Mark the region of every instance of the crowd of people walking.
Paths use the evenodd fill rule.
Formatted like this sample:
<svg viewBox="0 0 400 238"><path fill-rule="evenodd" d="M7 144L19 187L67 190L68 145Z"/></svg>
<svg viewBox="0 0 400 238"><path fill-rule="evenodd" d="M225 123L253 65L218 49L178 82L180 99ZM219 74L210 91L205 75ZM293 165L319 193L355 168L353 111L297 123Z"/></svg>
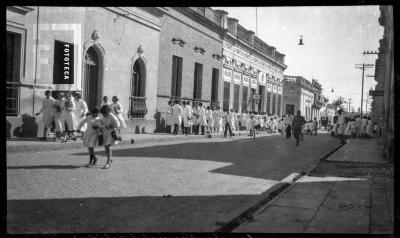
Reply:
<svg viewBox="0 0 400 238"><path fill-rule="evenodd" d="M333 124L328 125L328 131L330 131L332 136L336 136L340 138L342 145L346 143L347 139L352 138L373 138L379 136L380 132L377 123L373 123L369 116L363 116L362 119L360 115L356 115L351 117L345 115L343 110L338 110L338 116L333 117Z"/></svg>
<svg viewBox="0 0 400 238"><path fill-rule="evenodd" d="M89 112L86 102L81 98L81 94L78 92L74 94L71 91L66 94L62 92L58 93L55 100L51 95L51 91L47 90L40 111L34 115L42 114L42 118L44 125L43 137L39 139L46 140L49 130L54 132L56 141L65 142L72 140L76 141L78 133L80 134L84 145L88 148L89 154L89 162L88 166L96 165L97 159L94 152L94 148L99 145L105 147L107 158L107 162L103 168L108 169L111 165L112 161L111 156L111 146L116 145L121 139L119 133L121 128L127 128L122 115L123 111L122 107L117 96L112 96L112 102L109 102L107 96L103 96L103 103L98 107L91 108Z"/></svg>
<svg viewBox="0 0 400 238"><path fill-rule="evenodd" d="M172 102L169 100L166 118L166 131L175 135L181 133L185 135L210 135L213 133L223 132L226 139L228 132L230 137L237 131L249 131L249 136L253 136L260 131L265 131L269 133L278 133L282 134L286 133L289 139L292 133L294 116L289 114L281 116L268 114L263 112L247 112L239 113L233 110L223 110L218 106L210 106L204 107L202 103L198 102L192 107L190 101L182 101L176 100ZM318 125L316 118L301 124L301 134L310 134L317 135Z"/></svg>

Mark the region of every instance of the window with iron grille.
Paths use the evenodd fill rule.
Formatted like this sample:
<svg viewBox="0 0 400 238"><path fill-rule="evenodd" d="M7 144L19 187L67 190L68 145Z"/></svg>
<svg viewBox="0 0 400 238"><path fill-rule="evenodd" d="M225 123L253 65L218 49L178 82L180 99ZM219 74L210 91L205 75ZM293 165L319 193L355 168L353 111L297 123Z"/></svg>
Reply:
<svg viewBox="0 0 400 238"><path fill-rule="evenodd" d="M198 63L195 63L194 76L194 83L193 98L196 99L201 99L202 91L202 81L203 65Z"/></svg>
<svg viewBox="0 0 400 238"><path fill-rule="evenodd" d="M21 35L17 33L7 31L7 47L6 74L6 116L17 116L19 113L19 98L20 94L19 90L20 80L21 55L21 45L22 47Z"/></svg>
<svg viewBox="0 0 400 238"><path fill-rule="evenodd" d="M174 97L181 97L181 93L182 77L182 64L183 60L182 58L177 56L173 56L172 71L172 75L171 92L171 96Z"/></svg>

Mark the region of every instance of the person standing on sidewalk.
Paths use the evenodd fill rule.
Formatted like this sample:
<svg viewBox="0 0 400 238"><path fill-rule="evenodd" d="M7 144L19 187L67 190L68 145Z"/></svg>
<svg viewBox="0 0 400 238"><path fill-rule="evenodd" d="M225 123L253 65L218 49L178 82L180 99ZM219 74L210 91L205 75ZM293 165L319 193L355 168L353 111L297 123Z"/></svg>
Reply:
<svg viewBox="0 0 400 238"><path fill-rule="evenodd" d="M87 167L89 167L96 164L97 162L97 157L95 156L94 149L96 146L98 141L98 137L99 133L98 133L97 129L100 125L99 109L100 108L96 107L91 110L91 114L89 115L79 122L79 123L77 127L78 132L84 126L86 126L86 130L82 138L83 144L84 146L88 147L88 148L90 159L88 164Z"/></svg>
<svg viewBox="0 0 400 238"><path fill-rule="evenodd" d="M288 114L286 114L285 118L285 122L286 138L288 139L292 138L291 137L292 126L294 118L289 112Z"/></svg>
<svg viewBox="0 0 400 238"><path fill-rule="evenodd" d="M76 141L76 137L75 134L77 123L76 125L75 112L75 105L73 97L71 92L69 92L65 101L64 102L64 111L63 109L64 115L64 124L66 125L65 132L67 134L68 138L73 140ZM67 139L63 140L66 141L67 141Z"/></svg>
<svg viewBox="0 0 400 238"><path fill-rule="evenodd" d="M57 98L55 101L53 105L54 110L55 134L56 143L57 142L62 139L61 138L63 135L64 128L65 124L64 123L63 114L64 102L62 101L64 96L65 95L61 92L55 97Z"/></svg>
<svg viewBox="0 0 400 238"><path fill-rule="evenodd" d="M107 157L107 161L103 169L107 169L111 167L110 166L112 162L111 156L112 156L111 146L116 145L118 141L115 137L115 132L120 126L120 122L117 117L116 117L111 113L111 109L109 106L105 105L101 107L100 112L102 116L99 122L99 127L101 130L101 132L103 140L103 145L104 145Z"/></svg>
<svg viewBox="0 0 400 238"><path fill-rule="evenodd" d="M298 110L296 115L293 120L293 133L296 140L296 146L299 146L299 141L302 131L303 126L306 122L303 116L301 116L301 112L302 111Z"/></svg>
<svg viewBox="0 0 400 238"><path fill-rule="evenodd" d="M119 100L120 99L116 96L113 96L112 99L111 109L111 113L119 120L121 127L121 128L125 128L127 127L122 115L123 111L122 105L118 102Z"/></svg>
<svg viewBox="0 0 400 238"><path fill-rule="evenodd" d="M171 133L172 128L174 123L173 124L172 108L171 101L168 101L168 107L166 115L166 120L165 118L166 124L166 131L167 133Z"/></svg>
<svg viewBox="0 0 400 238"><path fill-rule="evenodd" d="M191 116L191 109L189 105L186 103L189 103L185 101L183 102L182 117L184 126L183 131L183 133L187 136L189 133L190 124Z"/></svg>
<svg viewBox="0 0 400 238"><path fill-rule="evenodd" d="M206 115L206 111L203 105L201 104L203 103L199 103L199 113L198 124L200 125L201 129L201 135L205 135L205 127L207 126Z"/></svg>
<svg viewBox="0 0 400 238"><path fill-rule="evenodd" d="M345 135L345 130L347 126L346 118L345 118L342 110L341 108L338 112L339 115L337 124L338 124L337 134L340 139L342 145L346 144Z"/></svg>
<svg viewBox="0 0 400 238"><path fill-rule="evenodd" d="M177 135L179 130L179 126L181 125L182 121L182 108L179 104L179 101L177 100L175 100L174 105L172 108L173 121L174 125L174 129L173 134L176 135Z"/></svg>
<svg viewBox="0 0 400 238"><path fill-rule="evenodd" d="M53 127L54 113L54 108L53 106L56 101L52 96L51 98L51 91L46 89L45 94L45 98L43 99L42 106L38 113L34 115L37 116L42 113L42 119L44 127L43 135L44 136L38 139L45 140L46 140L47 136L48 129L50 129Z"/></svg>
<svg viewBox="0 0 400 238"><path fill-rule="evenodd" d="M103 96L102 101L103 99L102 105L101 103L100 108L104 105L106 105L111 106L111 102L108 101L108 97L107 96Z"/></svg>
<svg viewBox="0 0 400 238"><path fill-rule="evenodd" d="M75 115L76 125L78 125L82 119L83 120L86 116L86 115L88 112L88 110L86 102L83 100L82 99L81 95L78 91L75 95L75 99L74 101L75 105L75 109L74 113ZM81 129L80 131L83 132L87 131L86 130L86 126L84 125Z"/></svg>
<svg viewBox="0 0 400 238"><path fill-rule="evenodd" d="M314 116L313 127L313 133L316 137L317 136L318 130L318 122L316 118Z"/></svg>
<svg viewBox="0 0 400 238"><path fill-rule="evenodd" d="M228 129L229 130L229 134L231 138L232 136L232 121L233 121L232 117L233 117L232 113L229 112L229 110L226 110L226 113L224 117L224 138L226 138Z"/></svg>

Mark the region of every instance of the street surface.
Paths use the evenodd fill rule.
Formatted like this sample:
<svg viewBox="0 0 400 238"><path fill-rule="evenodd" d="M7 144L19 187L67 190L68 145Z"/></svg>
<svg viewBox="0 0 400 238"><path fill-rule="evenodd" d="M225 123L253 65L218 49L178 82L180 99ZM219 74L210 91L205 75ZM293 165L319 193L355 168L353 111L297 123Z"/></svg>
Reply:
<svg viewBox="0 0 400 238"><path fill-rule="evenodd" d="M316 167L321 157L339 146L339 140L326 134L315 136L306 136L302 144L296 148L294 139L287 140L284 136L279 135L250 139L226 139L220 138L189 140L184 142L171 142L115 146L113 152L113 164L109 170L101 169L105 162L104 148L98 148L97 154L99 158L98 165L87 169L88 156L85 148L76 149L27 153L7 153L7 229L9 233L49 233L110 232L212 232L220 228L218 223L227 214L253 199L293 173L300 173Z"/></svg>

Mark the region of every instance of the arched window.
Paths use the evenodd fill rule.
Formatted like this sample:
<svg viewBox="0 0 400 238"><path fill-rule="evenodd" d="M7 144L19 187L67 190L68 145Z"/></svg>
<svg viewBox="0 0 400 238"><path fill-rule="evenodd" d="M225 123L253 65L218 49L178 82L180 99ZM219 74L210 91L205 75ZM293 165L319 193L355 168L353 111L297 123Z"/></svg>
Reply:
<svg viewBox="0 0 400 238"><path fill-rule="evenodd" d="M94 47L90 47L87 51L85 55L84 74L84 90L83 97L87 104L88 108L92 108L100 104L99 98L101 97L101 92L99 92L101 85L98 78L99 74L99 62L98 55Z"/></svg>
<svg viewBox="0 0 400 238"><path fill-rule="evenodd" d="M134 62L132 69L131 89L130 106L130 114L129 114L131 118L143 118L147 112L145 93L146 87L145 88L146 82L146 66L143 60L139 56Z"/></svg>
<svg viewBox="0 0 400 238"><path fill-rule="evenodd" d="M144 66L143 62L139 62L142 61L139 59L137 60L136 60L133 66L132 84L132 88L131 95L135 97L145 97L145 73L144 69L142 69Z"/></svg>

